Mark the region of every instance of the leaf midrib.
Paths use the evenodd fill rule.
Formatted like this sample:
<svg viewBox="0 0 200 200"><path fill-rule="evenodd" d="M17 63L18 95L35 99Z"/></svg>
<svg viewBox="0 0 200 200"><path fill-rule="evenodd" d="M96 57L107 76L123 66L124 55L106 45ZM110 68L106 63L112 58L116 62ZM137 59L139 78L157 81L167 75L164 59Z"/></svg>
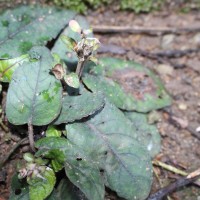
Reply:
<svg viewBox="0 0 200 200"><path fill-rule="evenodd" d="M128 173L132 178L134 181L135 179L135 178L130 171L124 164L121 159L117 154L117 153L112 147L107 140L105 136L102 135L104 135L103 132L96 127L92 124L88 122L86 122L86 123L93 132L105 142L107 146L116 157L119 163L121 163L121 164Z"/></svg>
<svg viewBox="0 0 200 200"><path fill-rule="evenodd" d="M39 80L41 69L42 68L41 63L43 58L42 55L39 61L39 66L37 67L39 67L37 75L36 84L34 90L34 94L32 100L32 104L30 110L30 114L29 118L28 123L31 123L31 125L33 121L33 117L35 109L37 95L36 95L38 90L38 86Z"/></svg>

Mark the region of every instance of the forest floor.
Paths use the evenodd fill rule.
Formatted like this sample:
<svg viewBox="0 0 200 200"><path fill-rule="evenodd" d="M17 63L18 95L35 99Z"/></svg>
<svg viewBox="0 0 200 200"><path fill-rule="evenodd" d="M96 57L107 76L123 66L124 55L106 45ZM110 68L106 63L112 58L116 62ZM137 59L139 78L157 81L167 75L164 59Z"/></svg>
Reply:
<svg viewBox="0 0 200 200"><path fill-rule="evenodd" d="M160 77L173 100L172 105L164 109L159 110L160 120L157 124L162 138L162 148L160 153L156 158L165 163L176 167L187 172L191 172L200 167L200 30L189 33L184 33L178 34L174 33L151 35L147 33L124 33L96 33L95 35L103 45L100 56L105 55L110 55L136 61L151 69ZM100 28L105 25L109 27L116 26L123 27L121 26L131 27L140 26L146 29L153 29L157 30L163 27L173 28L189 28L200 27L200 12L192 11L184 14L176 11L161 11L148 14L142 14L136 15L132 12L116 11L112 9L105 8L94 11L90 11L87 17L92 27ZM4 166L0 173L0 200L8 199L9 193L9 186L11 177L15 170L17 161L21 156L22 152L27 150L22 147L14 153L9 161ZM200 187L193 185L187 187L182 188L170 195L171 199L176 200L200 200ZM155 167L159 181L155 178L152 190L154 192L179 178L180 176L159 167ZM1 147L0 157L4 155L16 144L18 139L10 139L8 133L1 129L0 134ZM192 54L189 50L185 55L180 55L180 51L183 52L189 49L196 49ZM167 57L161 56L153 53L168 52ZM107 199L118 199L114 195L108 194ZM178 50L174 52L170 51ZM172 58L174 56L178 58Z"/></svg>

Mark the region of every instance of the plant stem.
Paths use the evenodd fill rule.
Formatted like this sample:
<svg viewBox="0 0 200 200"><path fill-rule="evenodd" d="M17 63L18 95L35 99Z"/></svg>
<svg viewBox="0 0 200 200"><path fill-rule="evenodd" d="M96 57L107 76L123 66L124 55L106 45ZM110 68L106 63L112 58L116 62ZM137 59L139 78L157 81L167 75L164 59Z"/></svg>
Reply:
<svg viewBox="0 0 200 200"><path fill-rule="evenodd" d="M174 174L179 174L183 176L185 176L189 174L177 168L170 165L169 165L157 160L153 160L152 163L157 166L159 166L167 170L176 173Z"/></svg>
<svg viewBox="0 0 200 200"><path fill-rule="evenodd" d="M169 165L157 160L154 160L152 161L153 165L154 165L162 167L162 168L172 172L176 174L182 175L183 176L187 176L189 173L186 172L170 165ZM197 185L200 186L200 179L197 180L193 183Z"/></svg>
<svg viewBox="0 0 200 200"><path fill-rule="evenodd" d="M24 143L28 142L28 138L25 138L21 140L16 144L15 144L8 154L7 154L3 160L0 164L0 170L2 168L4 164L14 152L21 144L26 144Z"/></svg>
<svg viewBox="0 0 200 200"><path fill-rule="evenodd" d="M80 61L79 59L78 64L76 69L76 73L80 79L81 76L84 68L85 61Z"/></svg>
<svg viewBox="0 0 200 200"><path fill-rule="evenodd" d="M34 137L33 126L29 121L28 126L28 134L30 146L32 151L35 152L36 150L34 144Z"/></svg>

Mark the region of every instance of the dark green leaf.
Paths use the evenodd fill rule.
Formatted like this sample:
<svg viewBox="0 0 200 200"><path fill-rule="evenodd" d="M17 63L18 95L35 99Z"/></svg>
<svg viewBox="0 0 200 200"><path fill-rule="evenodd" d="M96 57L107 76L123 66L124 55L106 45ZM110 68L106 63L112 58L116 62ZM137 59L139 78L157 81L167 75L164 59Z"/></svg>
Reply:
<svg viewBox="0 0 200 200"><path fill-rule="evenodd" d="M52 192L51 196L46 199L47 200L87 200L87 199L83 193L68 180L67 181L67 178L61 180L57 188Z"/></svg>
<svg viewBox="0 0 200 200"><path fill-rule="evenodd" d="M93 93L87 92L85 91L82 95L76 96L65 96L63 100L63 103L61 112L59 116L54 123L55 124L59 124L63 123L72 122L76 120L79 120L90 115L91 115L104 106L104 95L103 97L102 93Z"/></svg>
<svg viewBox="0 0 200 200"><path fill-rule="evenodd" d="M77 152L74 156L78 154L79 158L85 159L89 159L90 163L97 164L104 172L105 184L118 193L118 195L126 199L145 199L148 195L150 191L152 180L152 168L150 158L147 151L142 146L135 138L131 123L126 118L122 112L118 110L115 106L107 102L103 110L92 118L84 123L77 123L66 125L67 135L68 139L74 144L82 150Z"/></svg>
<svg viewBox="0 0 200 200"><path fill-rule="evenodd" d="M69 67L73 65L73 67L76 67L76 62L77 64L78 60L77 56L75 52L71 52L70 46L68 47L66 47L66 46L61 39L62 36L56 41L56 42L53 48L52 47L52 52L58 53L60 55L61 59L65 61ZM81 40L81 36L79 33L72 31L70 27L67 27L62 33L61 35L65 35L66 36L72 38L76 41L80 41ZM81 16L76 16L75 19L80 25L82 29L88 29L89 27L89 25L86 19L87 18L85 18ZM92 34L91 34L88 36L92 37Z"/></svg>
<svg viewBox="0 0 200 200"><path fill-rule="evenodd" d="M56 192L57 190L57 195L58 199L63 200L87 200L84 194L68 180L66 179L62 179L58 186Z"/></svg>
<svg viewBox="0 0 200 200"><path fill-rule="evenodd" d="M17 174L16 174L12 177L11 188L9 200L29 200L29 192L28 185L25 180L19 180Z"/></svg>
<svg viewBox="0 0 200 200"><path fill-rule="evenodd" d="M38 57L38 60L28 63L29 64L24 63L14 72L12 80L10 84L7 97L6 108L6 113L9 121L13 124L19 125L20 124L30 123L34 125L44 125L48 124L56 118L59 113L61 108L62 88L60 81L55 78L54 76L49 73L53 62L53 58L50 53L49 50L44 47L34 47L30 53L31 57Z"/></svg>
<svg viewBox="0 0 200 200"><path fill-rule="evenodd" d="M94 75L86 75L83 80L87 87L93 91L103 91L109 100L113 103L118 107L125 110L135 110L139 112L147 112L151 110L158 109L167 106L171 104L171 98L165 90L163 85L159 79L148 69L141 65L137 63L113 58L104 58L99 60L100 64L96 66L91 67L91 73ZM104 75L105 77L101 76Z"/></svg>
<svg viewBox="0 0 200 200"><path fill-rule="evenodd" d="M17 8L13 10L8 10L0 16L0 21L3 21L7 23L0 23L0 28L1 32L0 37L0 58L6 57L10 58L19 56L28 52L33 46L40 45L46 45L46 43L54 38L59 34L60 30L64 28L68 23L75 15L75 13L71 11L61 10L55 8L38 6L37 7L29 6L23 6Z"/></svg>
<svg viewBox="0 0 200 200"><path fill-rule="evenodd" d="M29 181L29 192L30 200L43 200L48 196L50 195L53 190L56 180L56 178L53 170L49 168L48 168L44 171L45 172L41 174L42 178L33 178L33 180Z"/></svg>
<svg viewBox="0 0 200 200"><path fill-rule="evenodd" d="M65 167L66 173L71 182L79 188L80 188L83 193L85 194L88 199L93 200L103 200L104 198L104 187L103 182L98 169L94 163L92 163L86 159L80 161L77 156L79 151L80 153L80 149L75 145L69 141L63 138L53 137L47 137L49 138L44 138L39 140L36 144L36 147L40 148L37 154L38 155L47 155L51 152L57 149L65 153Z"/></svg>
<svg viewBox="0 0 200 200"><path fill-rule="evenodd" d="M10 82L14 71L21 65L22 65L22 63L29 61L29 56L27 55L23 55L21 56L16 58L10 59L6 59L0 60L0 81L5 82Z"/></svg>
<svg viewBox="0 0 200 200"><path fill-rule="evenodd" d="M130 119L132 123L132 127L133 131L136 136L137 140L146 147L152 157L159 153L161 144L161 140L160 135L155 125L152 125L148 124L147 119L147 115L145 114L133 112L125 112L125 115Z"/></svg>

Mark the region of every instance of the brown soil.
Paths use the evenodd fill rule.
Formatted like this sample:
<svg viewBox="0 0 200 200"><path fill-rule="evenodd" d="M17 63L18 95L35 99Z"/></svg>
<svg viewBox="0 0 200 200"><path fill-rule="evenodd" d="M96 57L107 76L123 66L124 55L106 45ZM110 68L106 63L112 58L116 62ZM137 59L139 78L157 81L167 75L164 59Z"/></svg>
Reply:
<svg viewBox="0 0 200 200"><path fill-rule="evenodd" d="M200 53L192 53L180 58L166 60L162 65L155 59L151 59L138 55L131 50L122 55L108 53L105 55L110 55L136 61L152 69L162 80L173 99L172 105L168 108L159 111L162 117L162 121L157 124L162 138L162 148L161 153L156 157L161 161L186 171L191 172L200 167L200 132L195 132L196 128L200 126ZM144 14L136 15L131 12L122 12L105 9L105 11L100 10L92 12L87 17L92 25L101 25L134 26L136 25L146 27L191 27L200 26L200 13L196 12L192 12L185 14L174 12L158 12L150 14ZM135 47L146 51L155 52L166 50L180 50L200 47L200 33L195 33L178 35L170 34L163 36L151 36L139 34L97 34L96 37L99 38L102 44L113 44L128 49ZM21 148L13 155L0 172L0 200L4 199L8 199L10 179L16 168L16 164L21 154L25 149ZM181 189L170 195L171 199L176 200L196 200L200 198L200 191L199 187L193 185ZM179 176L160 168L156 167L155 168L161 183L155 178L152 190L153 193L160 188L179 178ZM0 134L1 150L0 156L5 155L12 147L16 143L15 139L7 139L7 142L2 143L6 138L8 134L1 130ZM109 193L106 199L118 199ZM173 65L180 65L176 69Z"/></svg>

